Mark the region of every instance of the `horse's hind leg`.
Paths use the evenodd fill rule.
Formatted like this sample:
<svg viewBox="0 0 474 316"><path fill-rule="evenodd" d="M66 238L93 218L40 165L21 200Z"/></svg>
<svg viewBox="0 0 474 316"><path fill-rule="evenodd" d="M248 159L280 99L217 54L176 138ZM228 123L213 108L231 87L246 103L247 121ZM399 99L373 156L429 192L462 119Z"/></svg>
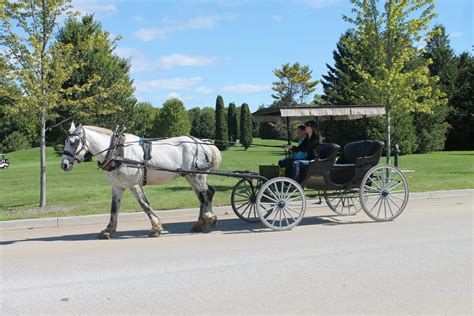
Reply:
<svg viewBox="0 0 474 316"><path fill-rule="evenodd" d="M129 188L133 194L144 211L148 216L151 222L152 229L149 234L149 237L158 237L162 233L163 229L161 222L158 216L155 214L148 201L142 186L138 185L135 185Z"/></svg>
<svg viewBox="0 0 474 316"><path fill-rule="evenodd" d="M99 235L99 239L109 239L113 237L116 232L117 226L117 222L118 214L120 209L120 205L124 190L123 188L113 187L112 190L112 194L111 211L110 220L108 225L105 229L101 231Z"/></svg>
<svg viewBox="0 0 474 316"><path fill-rule="evenodd" d="M198 197L200 202L200 212L199 217L197 223L193 226L192 231L195 232L202 232L206 225L210 225L211 227L215 228L217 224L217 219L216 215L212 211L212 201L215 191L213 187L207 185L207 175L201 174L195 174L193 175L187 175L186 178L191 186Z"/></svg>

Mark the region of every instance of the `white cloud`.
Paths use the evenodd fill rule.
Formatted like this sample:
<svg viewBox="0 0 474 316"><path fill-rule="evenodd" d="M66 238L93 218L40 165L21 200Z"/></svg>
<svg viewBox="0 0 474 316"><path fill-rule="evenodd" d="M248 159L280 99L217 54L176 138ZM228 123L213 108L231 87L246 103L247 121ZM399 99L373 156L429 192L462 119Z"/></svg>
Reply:
<svg viewBox="0 0 474 316"><path fill-rule="evenodd" d="M276 15L272 16L272 19L277 23L281 23L283 19L283 17L279 15Z"/></svg>
<svg viewBox="0 0 474 316"><path fill-rule="evenodd" d="M173 92L171 93L169 93L167 97L167 99L175 98L179 99L181 95L179 93Z"/></svg>
<svg viewBox="0 0 474 316"><path fill-rule="evenodd" d="M338 2L340 0L303 0L304 5L305 5L312 8L317 9L330 6Z"/></svg>
<svg viewBox="0 0 474 316"><path fill-rule="evenodd" d="M196 89L196 92L203 94L212 94L216 92L215 89L205 86L201 86Z"/></svg>
<svg viewBox="0 0 474 316"><path fill-rule="evenodd" d="M170 54L172 55L162 56L155 62L158 68L167 69L178 67L193 66L204 66L212 64L216 61L216 58L210 57L195 56L178 54Z"/></svg>
<svg viewBox="0 0 474 316"><path fill-rule="evenodd" d="M165 101L172 98L176 98L183 102L183 103L194 102L195 99L193 97L189 96L184 96L181 94L176 92L172 92L168 94L164 101Z"/></svg>
<svg viewBox="0 0 474 316"><path fill-rule="evenodd" d="M132 17L135 22L139 22L139 23L144 21L145 20L144 17L140 16L134 16Z"/></svg>
<svg viewBox="0 0 474 316"><path fill-rule="evenodd" d="M164 18L162 22L165 26L158 28L142 28L133 34L139 39L146 42L151 41L157 38L160 39L164 39L173 33L178 32L182 32L190 30L207 29L212 29L221 21L233 19L236 16L232 15L214 15L210 16L200 16L188 19L183 21Z"/></svg>
<svg viewBox="0 0 474 316"><path fill-rule="evenodd" d="M72 4L74 9L80 12L82 15L86 14L90 14L94 13L100 15L110 15L114 14L117 10L116 2L113 0L73 0Z"/></svg>
<svg viewBox="0 0 474 316"><path fill-rule="evenodd" d="M207 66L215 63L217 59L214 57L208 57L191 55L177 54L173 54L162 56L155 60L150 60L146 54L134 48L124 47L117 47L114 53L123 58L130 58L132 65L132 72L147 71L151 71L157 69L170 69L180 67Z"/></svg>
<svg viewBox="0 0 474 316"><path fill-rule="evenodd" d="M272 90L271 89L271 85L264 85L244 84L236 84L238 85L233 85L225 86L219 90L225 93L247 94L248 94L264 92Z"/></svg>
<svg viewBox="0 0 474 316"><path fill-rule="evenodd" d="M192 77L190 78L175 78L158 80L140 81L136 81L134 84L136 88L136 91L141 92L151 92L161 90L179 90L189 88L194 86L202 82L202 77Z"/></svg>
<svg viewBox="0 0 474 316"><path fill-rule="evenodd" d="M451 35L449 36L453 38L462 37L464 35L463 32L453 32L448 35Z"/></svg>

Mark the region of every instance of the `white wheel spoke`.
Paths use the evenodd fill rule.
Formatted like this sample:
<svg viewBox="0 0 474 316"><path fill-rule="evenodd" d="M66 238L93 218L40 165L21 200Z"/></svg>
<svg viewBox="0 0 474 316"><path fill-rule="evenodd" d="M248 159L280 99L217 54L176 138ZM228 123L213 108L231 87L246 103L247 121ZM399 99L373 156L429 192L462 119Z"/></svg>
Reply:
<svg viewBox="0 0 474 316"><path fill-rule="evenodd" d="M262 194L262 196L274 202L274 203L278 203L278 199L275 199L270 197L265 194Z"/></svg>

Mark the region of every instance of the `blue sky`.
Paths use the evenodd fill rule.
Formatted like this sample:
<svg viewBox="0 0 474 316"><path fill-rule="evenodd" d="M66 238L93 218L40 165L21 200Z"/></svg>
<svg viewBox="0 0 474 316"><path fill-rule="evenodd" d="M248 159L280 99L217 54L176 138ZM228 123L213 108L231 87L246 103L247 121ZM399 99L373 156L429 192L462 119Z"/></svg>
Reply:
<svg viewBox="0 0 474 316"><path fill-rule="evenodd" d="M313 79L319 79L327 72L326 63L333 64L332 53L341 34L351 26L342 20L342 14L350 15L351 6L348 0L178 0L74 0L73 5L82 13L95 13L95 17L102 23L104 29L114 36L121 35L122 39L118 42L116 52L119 56L131 58L135 95L139 101L148 101L159 108L168 97L179 97L187 108L210 106L214 108L217 95L222 95L225 103L235 102L238 106L245 102L255 111L261 104L268 105L273 101L271 87L275 77L272 70L287 62L308 65L313 72ZM473 6L471 0L437 0L436 11L439 15L431 24L439 23L446 26L454 52L472 51L473 28L472 24ZM322 93L320 84L317 92Z"/></svg>

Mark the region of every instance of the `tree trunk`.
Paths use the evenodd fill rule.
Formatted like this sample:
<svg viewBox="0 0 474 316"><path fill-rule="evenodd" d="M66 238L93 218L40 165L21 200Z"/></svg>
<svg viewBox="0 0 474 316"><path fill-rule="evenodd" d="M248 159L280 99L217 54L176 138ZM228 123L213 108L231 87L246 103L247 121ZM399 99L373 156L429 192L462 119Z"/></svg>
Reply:
<svg viewBox="0 0 474 316"><path fill-rule="evenodd" d="M46 205L46 148L45 133L46 117L46 113L42 111L41 115L40 138L40 161L41 159L40 166L40 198L39 207L44 208Z"/></svg>

